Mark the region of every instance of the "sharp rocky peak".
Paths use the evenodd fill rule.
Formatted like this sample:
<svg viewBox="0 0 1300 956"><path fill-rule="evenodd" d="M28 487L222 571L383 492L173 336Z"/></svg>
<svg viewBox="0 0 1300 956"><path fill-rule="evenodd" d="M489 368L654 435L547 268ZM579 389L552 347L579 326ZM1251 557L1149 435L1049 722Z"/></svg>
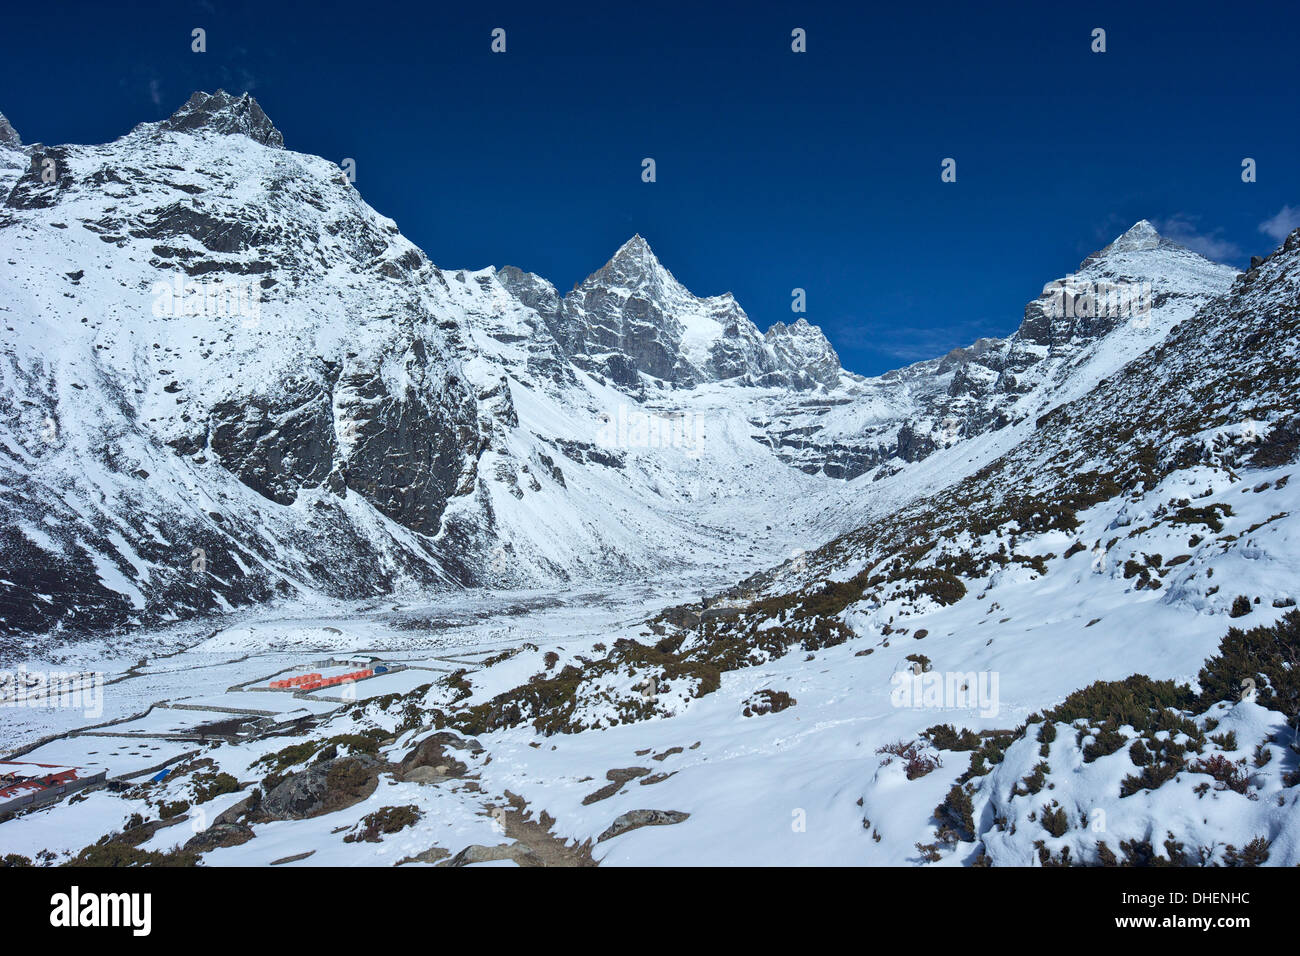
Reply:
<svg viewBox="0 0 1300 956"><path fill-rule="evenodd" d="M19 135L2 113L0 113L0 146L5 146L13 148L21 148L22 144Z"/></svg>
<svg viewBox="0 0 1300 956"><path fill-rule="evenodd" d="M212 94L197 90L185 104L170 117L158 125L160 129L187 132L210 131L222 134L242 134L259 143L274 148L284 148L284 139L253 97L246 93L240 96L234 96L220 89Z"/></svg>
<svg viewBox="0 0 1300 956"><path fill-rule="evenodd" d="M808 322L806 318L801 317L791 324L778 321L771 326L763 338L774 354L780 367L797 375L802 374L818 384L832 387L839 382L841 369L839 356L820 328Z"/></svg>
<svg viewBox="0 0 1300 956"><path fill-rule="evenodd" d="M1106 248L1114 250L1121 250L1154 248L1159 245L1162 237L1149 220L1143 219L1136 223L1117 238Z"/></svg>
<svg viewBox="0 0 1300 956"><path fill-rule="evenodd" d="M1150 221L1143 219L1136 223L1105 247L1089 255L1080 265L1080 271L1093 264L1116 256L1152 250L1160 250L1179 251L1195 255L1192 251L1175 241L1161 235Z"/></svg>
<svg viewBox="0 0 1300 956"><path fill-rule="evenodd" d="M807 318L801 317L789 324L779 321L774 323L769 332L777 331L804 336L824 336L820 329L808 322Z"/></svg>
<svg viewBox="0 0 1300 956"><path fill-rule="evenodd" d="M644 287L656 292L665 288L679 288L678 283L658 259L648 243L644 238L637 234L622 245L610 260L587 281L603 285L633 288Z"/></svg>
<svg viewBox="0 0 1300 956"><path fill-rule="evenodd" d="M1209 299L1228 290L1236 273L1233 268L1207 258L1160 234L1150 221L1142 219L1080 264L1078 271L1044 285L1042 294L1026 306L1024 318L1014 338L1030 344L1059 346L1092 342L1121 327L1149 328L1148 312L1159 306L1166 307L1161 322L1172 322L1174 316L1188 316Z"/></svg>
<svg viewBox="0 0 1300 956"><path fill-rule="evenodd" d="M637 233L625 242L616 252L611 261L645 264L658 264L658 261L646 240Z"/></svg>

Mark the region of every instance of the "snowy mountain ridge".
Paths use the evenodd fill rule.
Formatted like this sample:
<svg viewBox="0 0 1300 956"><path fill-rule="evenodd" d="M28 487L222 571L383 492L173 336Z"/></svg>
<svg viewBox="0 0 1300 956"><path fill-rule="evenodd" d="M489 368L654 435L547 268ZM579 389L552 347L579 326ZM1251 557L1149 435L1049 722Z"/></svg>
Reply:
<svg viewBox="0 0 1300 956"><path fill-rule="evenodd" d="M801 388L834 388L850 376L840 368L838 356L820 331L806 322L789 327L777 322L765 335L753 324L730 293L700 299L684 288L660 262L647 243L638 233L620 247L608 262L562 299L545 279L508 266L500 271L501 280L537 310L571 361L582 369L606 376L617 385L632 389L643 388L643 381L689 387L702 383L741 378L748 384Z"/></svg>

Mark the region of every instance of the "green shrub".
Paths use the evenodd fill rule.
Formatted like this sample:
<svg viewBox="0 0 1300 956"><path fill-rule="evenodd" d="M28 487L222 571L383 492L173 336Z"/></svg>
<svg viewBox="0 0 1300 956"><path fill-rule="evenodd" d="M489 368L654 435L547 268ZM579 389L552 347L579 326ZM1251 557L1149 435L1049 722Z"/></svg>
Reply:
<svg viewBox="0 0 1300 956"><path fill-rule="evenodd" d="M1153 726L1156 719L1154 712L1172 708L1180 710L1187 709L1196 699L1190 688L1168 680L1156 681L1144 675L1135 674L1121 681L1113 682L1099 681L1069 695L1065 701L1046 715L1049 719L1064 723L1085 720L1091 725L1109 722L1116 726L1130 725L1141 733Z"/></svg>
<svg viewBox="0 0 1300 956"><path fill-rule="evenodd" d="M344 842L380 842L382 835L395 833L416 823L421 818L421 812L415 804L396 807L384 807L365 816L360 822L360 829L348 834L344 838Z"/></svg>
<svg viewBox="0 0 1300 956"><path fill-rule="evenodd" d="M787 691L774 691L767 689L761 689L751 696L745 701L742 713L743 717L759 716L769 713L778 713L798 703Z"/></svg>
<svg viewBox="0 0 1300 956"><path fill-rule="evenodd" d="M172 867L197 865L198 857L196 853L180 850L168 852L148 851L119 842L105 842L86 847L73 859L61 865L69 867L90 867L97 868L143 866L161 866Z"/></svg>
<svg viewBox="0 0 1300 956"><path fill-rule="evenodd" d="M963 841L974 841L976 831L973 816L973 805L970 794L962 784L955 784L937 808L934 814L942 826L953 827Z"/></svg>
<svg viewBox="0 0 1300 956"><path fill-rule="evenodd" d="M1224 857L1225 865L1231 867L1258 867L1267 861L1269 857L1270 840L1262 836L1254 839L1240 852L1232 845L1226 846Z"/></svg>
<svg viewBox="0 0 1300 956"><path fill-rule="evenodd" d="M1213 532L1217 533L1223 530L1223 524L1221 518L1233 515L1233 510L1228 504L1216 503L1203 508L1182 507L1168 519L1171 526L1202 524L1210 528Z"/></svg>
<svg viewBox="0 0 1300 956"><path fill-rule="evenodd" d="M1039 762L1031 773L1023 778L1021 782L1013 790L1013 795L1020 796L1036 794L1041 790L1046 781L1046 777L1052 770L1046 762Z"/></svg>
<svg viewBox="0 0 1300 956"><path fill-rule="evenodd" d="M1068 817L1063 807L1053 801L1053 803L1042 807L1040 819L1041 825L1053 837L1061 837L1068 831Z"/></svg>
<svg viewBox="0 0 1300 956"><path fill-rule="evenodd" d="M1215 735L1209 738L1223 750L1227 750L1234 751L1238 749L1238 743L1236 735L1234 731L1228 731L1224 733Z"/></svg>
<svg viewBox="0 0 1300 956"><path fill-rule="evenodd" d="M195 803L200 804L208 802L218 796L223 794L236 792L240 789L238 780L229 773L219 773L196 774L192 780L195 790Z"/></svg>
<svg viewBox="0 0 1300 956"><path fill-rule="evenodd" d="M1107 756L1116 752L1124 746L1128 738L1120 732L1114 720L1107 720L1088 744L1083 747L1083 755L1085 763L1091 762L1103 756Z"/></svg>
<svg viewBox="0 0 1300 956"><path fill-rule="evenodd" d="M876 753L900 757L904 762L906 779L912 780L926 775L942 765L940 758L934 755L925 753L916 741L901 741L877 748Z"/></svg>
<svg viewBox="0 0 1300 956"><path fill-rule="evenodd" d="M171 803L161 803L158 808L160 819L167 820L186 812L190 807L189 801L179 800Z"/></svg>
<svg viewBox="0 0 1300 956"><path fill-rule="evenodd" d="M936 749L956 751L969 751L979 749L982 740L978 734L968 729L958 732L951 724L933 725L922 734L928 738Z"/></svg>
<svg viewBox="0 0 1300 956"><path fill-rule="evenodd" d="M1182 768L1182 763L1153 763L1143 768L1140 774L1128 776L1121 782L1120 797L1128 797L1144 789L1157 789L1166 782L1174 777Z"/></svg>
<svg viewBox="0 0 1300 956"><path fill-rule="evenodd" d="M1300 704L1300 626L1300 611L1291 610L1274 625L1265 625L1246 630L1230 628L1220 644L1217 655L1208 659L1197 677L1201 688L1199 707L1204 708L1221 701L1237 702L1248 680L1256 686L1256 699L1261 705L1293 716Z"/></svg>

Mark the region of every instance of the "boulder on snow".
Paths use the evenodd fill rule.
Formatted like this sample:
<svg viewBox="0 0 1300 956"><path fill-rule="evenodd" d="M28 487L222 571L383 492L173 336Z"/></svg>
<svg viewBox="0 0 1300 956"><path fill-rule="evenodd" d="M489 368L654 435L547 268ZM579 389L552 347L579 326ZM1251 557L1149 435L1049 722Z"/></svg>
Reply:
<svg viewBox="0 0 1300 956"><path fill-rule="evenodd" d="M369 797L377 787L379 774L388 766L370 755L360 754L322 761L286 779L264 796L260 808L260 817L271 820L306 819L354 805Z"/></svg>
<svg viewBox="0 0 1300 956"><path fill-rule="evenodd" d="M476 844L465 847L450 860L440 866L460 867L478 863L490 862L508 859L521 866L541 866L541 861L533 851L521 843L503 844L490 847Z"/></svg>
<svg viewBox="0 0 1300 956"><path fill-rule="evenodd" d="M673 825L684 821L691 815L687 812L671 810L639 809L622 814L598 837L597 842L602 842L632 830L647 826Z"/></svg>
<svg viewBox="0 0 1300 956"><path fill-rule="evenodd" d="M254 837L254 832L246 825L234 823L216 823L197 834L184 844L183 849L190 852L202 853L219 848L237 846L247 842Z"/></svg>

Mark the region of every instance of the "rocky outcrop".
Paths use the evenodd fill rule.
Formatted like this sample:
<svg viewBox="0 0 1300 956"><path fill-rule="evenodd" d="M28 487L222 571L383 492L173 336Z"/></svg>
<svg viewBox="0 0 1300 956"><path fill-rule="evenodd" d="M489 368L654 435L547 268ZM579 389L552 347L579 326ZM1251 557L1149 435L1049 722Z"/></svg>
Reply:
<svg viewBox="0 0 1300 956"><path fill-rule="evenodd" d="M370 755L362 754L320 761L282 781L263 797L258 812L258 820L307 819L354 805L368 798L377 789L379 773L387 766Z"/></svg>
<svg viewBox="0 0 1300 956"><path fill-rule="evenodd" d="M410 782L429 783L465 775L468 771L468 765L453 754L458 751L463 755L483 753L483 748L475 738L466 739L448 731L439 731L419 742L401 761L397 771L403 780Z"/></svg>
<svg viewBox="0 0 1300 956"><path fill-rule="evenodd" d="M161 130L189 132L203 131L229 135L242 134L265 146L284 148L283 135L276 129L255 99L246 93L236 98L219 88L213 95L197 90L186 103L170 117L156 125Z"/></svg>
<svg viewBox="0 0 1300 956"><path fill-rule="evenodd" d="M7 147L13 149L19 149L22 145L21 138L4 115L0 112L0 147Z"/></svg>
<svg viewBox="0 0 1300 956"><path fill-rule="evenodd" d="M202 853L216 849L241 845L254 838L254 831L246 825L235 823L214 823L213 825L201 831L184 844L183 851Z"/></svg>
<svg viewBox="0 0 1300 956"><path fill-rule="evenodd" d="M536 853L521 843L490 846L475 844L465 847L448 861L439 865L454 867L462 867L480 863L510 860L521 866L541 866L542 862Z"/></svg>
<svg viewBox="0 0 1300 956"><path fill-rule="evenodd" d="M837 355L820 331L801 319L790 327L778 322L764 337L730 293L701 298L688 291L664 267L643 237L635 235L603 266L562 299L548 281L508 265L497 272L500 282L525 305L536 310L569 362L628 390L643 388L642 375L684 388L705 382L735 380L765 387L830 388L838 384L842 373Z"/></svg>

